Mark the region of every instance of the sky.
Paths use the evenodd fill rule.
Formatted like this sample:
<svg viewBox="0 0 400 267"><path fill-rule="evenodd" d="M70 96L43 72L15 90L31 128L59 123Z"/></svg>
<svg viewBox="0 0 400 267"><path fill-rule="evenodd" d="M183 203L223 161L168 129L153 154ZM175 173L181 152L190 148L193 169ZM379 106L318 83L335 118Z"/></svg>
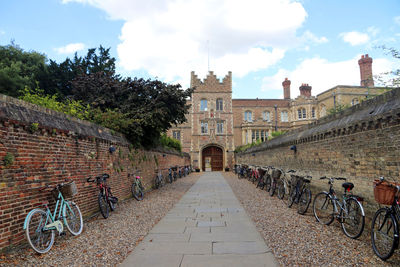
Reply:
<svg viewBox="0 0 400 267"><path fill-rule="evenodd" d="M238 0L48 0L0 0L0 45L8 45L12 41L25 50L43 53L49 58L61 62L77 53L83 57L89 48L100 47L111 47L111 55L117 59L117 72L125 77L157 78L168 83L180 83L184 89L190 86L190 72L194 71L203 80L210 70L221 80L231 70L233 78L233 98L265 98L270 99L283 97L282 82L287 76L291 82L291 98L299 96L299 86L304 82L312 86L312 94L316 95L337 85L360 85L360 73L357 60L365 53L373 58L373 74L377 75L400 67L400 61L385 53L381 46L392 47L400 50L400 0L394 0Z"/></svg>

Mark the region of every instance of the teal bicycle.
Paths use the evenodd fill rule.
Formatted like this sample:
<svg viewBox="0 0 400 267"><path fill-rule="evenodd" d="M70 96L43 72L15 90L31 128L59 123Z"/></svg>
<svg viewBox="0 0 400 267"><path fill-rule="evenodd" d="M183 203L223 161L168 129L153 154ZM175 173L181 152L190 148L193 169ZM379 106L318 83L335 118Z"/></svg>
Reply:
<svg viewBox="0 0 400 267"><path fill-rule="evenodd" d="M65 235L64 224L68 230L72 235L77 236L82 232L83 226L83 222L82 215L78 206L73 201L65 200L65 198L71 197L77 194L76 184L73 181L66 184L62 183L55 186L56 187L48 186L41 189L42 190L49 188L52 188L51 192L56 200L56 203L54 213L52 214L48 206L48 202L44 203L45 209L36 208L29 212L25 220L23 227L25 231L27 239L31 247L37 252L42 254L48 252L54 244L55 232L56 230L59 235Z"/></svg>

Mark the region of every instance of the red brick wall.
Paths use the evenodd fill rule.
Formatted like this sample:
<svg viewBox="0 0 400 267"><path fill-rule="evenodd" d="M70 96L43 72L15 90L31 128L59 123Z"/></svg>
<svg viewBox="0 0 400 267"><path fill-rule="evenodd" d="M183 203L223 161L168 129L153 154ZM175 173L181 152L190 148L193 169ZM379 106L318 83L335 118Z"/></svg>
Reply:
<svg viewBox="0 0 400 267"><path fill-rule="evenodd" d="M127 175L137 168L141 171L144 185L147 190L151 188L157 167L165 169L171 166L191 164L189 157L169 152L144 151L130 148L129 143L121 137L106 139L99 136L88 136L67 130L71 127L68 123L75 123L78 128L80 122L69 119L65 122L64 129L53 128L49 123L55 114L50 115L43 113L41 117L46 117L46 122L38 124L38 130L33 131L32 123L27 121L33 118L35 122L40 120L31 109L24 114L25 120L16 121L13 116L23 103L7 98L8 102L2 102L0 97L0 250L17 245L24 241L23 223L28 212L35 207L39 207L41 202L46 201L54 202L49 192L38 190L45 185L54 185L63 181L67 178L74 180L78 188L78 195L74 197L85 217L98 211L97 196L98 192L95 184L86 182L86 178L106 173L110 174L109 184L114 194L120 199L125 199L131 197L130 187L133 179ZM11 155L15 159L11 165L5 166L5 155ZM108 148L112 145L117 149L114 153L110 153ZM109 130L99 128L102 133ZM13 106L9 103L14 101L17 105ZM35 111L42 111L38 107ZM14 110L8 115L9 110ZM164 174L168 171L164 170Z"/></svg>

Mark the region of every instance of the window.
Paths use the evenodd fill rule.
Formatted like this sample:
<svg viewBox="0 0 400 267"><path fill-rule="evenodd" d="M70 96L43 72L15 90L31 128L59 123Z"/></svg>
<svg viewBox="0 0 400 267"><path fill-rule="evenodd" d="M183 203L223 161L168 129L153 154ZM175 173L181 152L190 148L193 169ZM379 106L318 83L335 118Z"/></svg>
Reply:
<svg viewBox="0 0 400 267"><path fill-rule="evenodd" d="M263 114L263 120L269 122L271 121L270 112L268 111L264 111Z"/></svg>
<svg viewBox="0 0 400 267"><path fill-rule="evenodd" d="M201 133L203 134L207 134L208 132L208 122L201 122Z"/></svg>
<svg viewBox="0 0 400 267"><path fill-rule="evenodd" d="M222 134L223 132L223 122L217 122L217 132L218 134Z"/></svg>
<svg viewBox="0 0 400 267"><path fill-rule="evenodd" d="M299 120L307 118L306 117L306 109L304 108L300 109L298 109L298 118Z"/></svg>
<svg viewBox="0 0 400 267"><path fill-rule="evenodd" d="M179 140L180 140L180 131L173 131L173 138Z"/></svg>
<svg viewBox="0 0 400 267"><path fill-rule="evenodd" d="M252 131L252 143L255 142L256 138L255 140L255 132L257 131L253 130Z"/></svg>
<svg viewBox="0 0 400 267"><path fill-rule="evenodd" d="M281 114L281 121L284 122L288 122L288 112L286 111L282 111Z"/></svg>
<svg viewBox="0 0 400 267"><path fill-rule="evenodd" d="M252 130L252 142L257 142L255 141L261 140L263 142L268 140L268 131L266 130L265 130L256 129ZM247 143L247 140L246 141Z"/></svg>
<svg viewBox="0 0 400 267"><path fill-rule="evenodd" d="M223 109L223 99L217 99L216 102L216 110L218 111L222 111Z"/></svg>
<svg viewBox="0 0 400 267"><path fill-rule="evenodd" d="M207 100L205 99L201 99L200 102L200 111L207 111Z"/></svg>
<svg viewBox="0 0 400 267"><path fill-rule="evenodd" d="M315 108L313 107L311 111L311 114L312 118L315 118Z"/></svg>
<svg viewBox="0 0 400 267"><path fill-rule="evenodd" d="M244 120L248 122L252 122L252 112L250 111L245 111L244 116Z"/></svg>

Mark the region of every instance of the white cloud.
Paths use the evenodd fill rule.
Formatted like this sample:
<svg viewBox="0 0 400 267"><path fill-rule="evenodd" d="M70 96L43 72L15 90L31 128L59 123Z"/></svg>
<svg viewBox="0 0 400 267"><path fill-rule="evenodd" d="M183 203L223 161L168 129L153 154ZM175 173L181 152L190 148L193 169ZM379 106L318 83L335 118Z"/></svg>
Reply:
<svg viewBox="0 0 400 267"><path fill-rule="evenodd" d="M76 52L79 51L83 50L85 46L83 43L72 43L65 46L57 48L54 50L60 54L71 54Z"/></svg>
<svg viewBox="0 0 400 267"><path fill-rule="evenodd" d="M266 92L271 91L282 90L282 82L287 76L291 81L291 98L296 98L299 94L299 88L302 83L307 83L312 86L312 95L316 95L337 85L347 85L360 86L360 72L358 62L358 60L361 56L360 54L354 58L349 60L337 62L330 62L325 59L317 57L304 60L292 71L281 69L274 75L263 78L262 90ZM383 58L373 59L373 74L379 74L400 67L399 63Z"/></svg>
<svg viewBox="0 0 400 267"><path fill-rule="evenodd" d="M400 16L397 16L393 18L394 22L398 25L400 25Z"/></svg>
<svg viewBox="0 0 400 267"><path fill-rule="evenodd" d="M342 33L340 35L343 39L343 41L349 43L353 46L359 45L367 43L370 39L368 34L367 34L354 31L350 32Z"/></svg>
<svg viewBox="0 0 400 267"><path fill-rule="evenodd" d="M318 44L327 43L328 41L329 40L325 37L318 37L314 35L314 34L309 31L306 31L303 35L301 39L302 39L306 42L309 41L313 43Z"/></svg>
<svg viewBox="0 0 400 267"><path fill-rule="evenodd" d="M235 76L242 76L254 71L264 69L276 63L283 58L285 51L297 43L296 31L301 27L307 16L306 12L303 7L298 1L288 0L276 0L272 1L258 0L205 0L201 1L193 0L168 0L164 1L154 0L143 1L137 0L63 0L64 4L73 1L92 5L105 11L111 19L117 19L125 21L120 34L120 43L117 48L120 66L129 71L146 70L151 74L167 81L188 80L190 71L193 70L197 73L205 73L207 69L208 49L210 57L210 68L220 75L224 75L229 71L233 71ZM319 38L307 32L308 41L321 43L327 41L323 37ZM207 48L207 40L211 42Z"/></svg>

